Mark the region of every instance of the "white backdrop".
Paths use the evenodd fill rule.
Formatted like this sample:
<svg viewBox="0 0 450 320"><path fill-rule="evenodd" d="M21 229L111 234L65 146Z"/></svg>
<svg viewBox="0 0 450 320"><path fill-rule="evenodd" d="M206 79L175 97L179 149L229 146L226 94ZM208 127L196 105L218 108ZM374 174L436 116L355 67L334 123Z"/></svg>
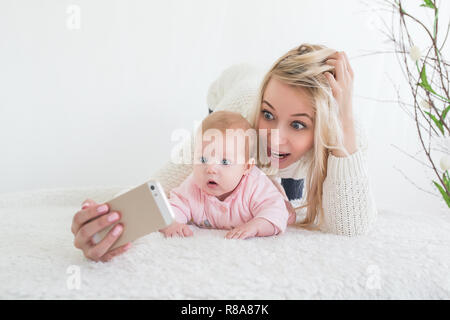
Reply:
<svg viewBox="0 0 450 320"><path fill-rule="evenodd" d="M360 56L383 47L383 38L376 28L378 21L372 8L357 0L336 1L328 0L213 0L132 1L118 0L43 0L37 1L1 0L0 9L0 193L25 191L34 189L97 186L130 186L143 182L169 159L171 149L177 142L170 142L171 132L181 128L189 129L207 114L206 95L209 84L226 68L234 63L249 62L266 67L288 50L304 42L325 44L348 53L356 74L354 106L369 135L369 163L374 194L379 206L407 210L437 210L443 203L439 198L420 191L397 170L401 169L417 185L436 194L421 166L392 145L412 153L420 150L412 123L398 105L377 102L366 98L391 99L395 96L386 75L403 82L392 55Z"/></svg>

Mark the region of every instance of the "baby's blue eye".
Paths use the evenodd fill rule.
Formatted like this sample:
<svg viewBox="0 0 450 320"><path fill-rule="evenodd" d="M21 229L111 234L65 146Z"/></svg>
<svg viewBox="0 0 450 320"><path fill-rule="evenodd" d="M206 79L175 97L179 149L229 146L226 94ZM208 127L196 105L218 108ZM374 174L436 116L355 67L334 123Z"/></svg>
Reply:
<svg viewBox="0 0 450 320"><path fill-rule="evenodd" d="M306 126L300 122L294 121L291 126L295 129L298 130L305 128L306 128Z"/></svg>
<svg viewBox="0 0 450 320"><path fill-rule="evenodd" d="M225 159L223 159L222 162L223 165L230 165L231 163L229 160Z"/></svg>
<svg viewBox="0 0 450 320"><path fill-rule="evenodd" d="M200 156L200 162L204 164L205 163L207 163L207 159L206 158L202 156L201 158Z"/></svg>
<svg viewBox="0 0 450 320"><path fill-rule="evenodd" d="M265 110L262 111L263 114L265 119L268 120L273 120L273 115L269 112Z"/></svg>

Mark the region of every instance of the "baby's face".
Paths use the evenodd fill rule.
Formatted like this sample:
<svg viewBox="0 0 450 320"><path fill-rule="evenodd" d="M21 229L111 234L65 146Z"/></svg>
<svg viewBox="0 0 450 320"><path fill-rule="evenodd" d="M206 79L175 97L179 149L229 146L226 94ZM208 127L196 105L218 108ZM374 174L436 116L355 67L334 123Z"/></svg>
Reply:
<svg viewBox="0 0 450 320"><path fill-rule="evenodd" d="M236 188L244 174L250 171L253 166L252 162L245 159L245 148L234 142L232 138L224 137L218 139L223 143L215 143L215 141L210 139L211 136L205 135L201 142L196 143L193 175L196 183L205 193L216 196L219 200L223 200Z"/></svg>

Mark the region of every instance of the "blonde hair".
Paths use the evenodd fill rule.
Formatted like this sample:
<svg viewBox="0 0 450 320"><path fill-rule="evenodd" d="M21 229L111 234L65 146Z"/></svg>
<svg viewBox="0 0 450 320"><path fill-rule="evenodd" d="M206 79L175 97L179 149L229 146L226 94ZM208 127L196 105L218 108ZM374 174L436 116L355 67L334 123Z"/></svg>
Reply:
<svg viewBox="0 0 450 320"><path fill-rule="evenodd" d="M217 130L226 136L228 130L242 130L245 136L244 138L245 148L245 161L247 161L251 158L256 158L256 133L253 128L249 121L238 112L226 111L215 111L207 116L202 122L200 127L197 133L197 138L202 137L207 131L212 129Z"/></svg>
<svg viewBox="0 0 450 320"><path fill-rule="evenodd" d="M314 227L320 225L323 216L322 197L323 184L327 173L327 163L330 149L339 149L348 154L343 146L343 134L341 124L339 120L339 110L324 72L329 72L334 75L334 67L325 63L327 58L337 51L320 45L303 44L299 47L292 49L276 61L263 79L260 89L254 116L254 123L257 128L260 115L263 96L269 82L273 77L296 88L304 90L312 100L314 111L314 147L304 155L308 161L308 172L305 183L306 191L306 204L295 209L307 208L305 219L297 225L304 227ZM274 175L276 169L262 163L258 157L258 166L268 175Z"/></svg>
<svg viewBox="0 0 450 320"><path fill-rule="evenodd" d="M240 113L228 111L215 111L207 116L202 122L201 125L202 134L204 134L207 130L211 129L215 129L219 130L225 134L227 129L242 129L245 131L252 128L252 127L248 120L243 117Z"/></svg>

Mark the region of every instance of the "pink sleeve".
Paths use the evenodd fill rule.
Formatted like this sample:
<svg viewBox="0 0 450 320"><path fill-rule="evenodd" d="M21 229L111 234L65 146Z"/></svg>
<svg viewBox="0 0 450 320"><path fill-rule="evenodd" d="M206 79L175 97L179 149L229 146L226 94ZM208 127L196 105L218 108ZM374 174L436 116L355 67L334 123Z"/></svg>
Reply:
<svg viewBox="0 0 450 320"><path fill-rule="evenodd" d="M177 222L187 224L192 218L192 214L191 205L189 200L191 197L191 193L193 188L192 175L190 175L177 187L174 188L170 191L169 200Z"/></svg>
<svg viewBox="0 0 450 320"><path fill-rule="evenodd" d="M275 234L281 233L286 230L289 214L285 204L283 195L280 192L265 174L259 176L253 185L253 192L251 196L250 205L253 217L263 218L269 221L276 227Z"/></svg>

